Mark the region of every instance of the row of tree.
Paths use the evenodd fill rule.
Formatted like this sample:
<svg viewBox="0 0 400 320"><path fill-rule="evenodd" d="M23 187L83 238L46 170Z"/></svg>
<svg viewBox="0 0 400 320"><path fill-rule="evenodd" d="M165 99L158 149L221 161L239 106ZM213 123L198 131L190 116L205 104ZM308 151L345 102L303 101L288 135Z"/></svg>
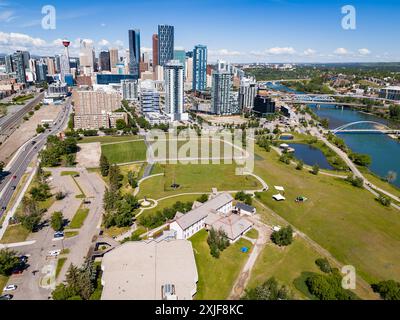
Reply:
<svg viewBox="0 0 400 320"><path fill-rule="evenodd" d="M62 140L56 136L49 136L47 140L46 147L44 150L40 152L40 156L43 166L48 167L53 167L58 166L62 164L68 166L73 166L75 163L75 155L78 150L77 143L77 139L73 137L67 137L66 139Z"/></svg>

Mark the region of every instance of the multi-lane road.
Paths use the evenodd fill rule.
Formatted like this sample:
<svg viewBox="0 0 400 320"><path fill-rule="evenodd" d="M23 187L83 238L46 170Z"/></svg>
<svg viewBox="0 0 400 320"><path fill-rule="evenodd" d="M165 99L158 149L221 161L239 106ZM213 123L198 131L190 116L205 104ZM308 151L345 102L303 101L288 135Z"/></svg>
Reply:
<svg viewBox="0 0 400 320"><path fill-rule="evenodd" d="M70 101L69 99L64 106L60 107L60 111L51 128L45 132L26 142L17 152L16 156L11 161L6 168L5 171L6 176L0 181L0 218L5 212L15 190L29 164L42 148L45 144L48 136L56 134L65 128L68 121L69 115L71 108Z"/></svg>
<svg viewBox="0 0 400 320"><path fill-rule="evenodd" d="M22 107L18 108L15 112L11 112L5 116L0 119L0 141L3 141L10 136L22 121L25 115L33 109L44 97L44 93L42 92L36 96Z"/></svg>

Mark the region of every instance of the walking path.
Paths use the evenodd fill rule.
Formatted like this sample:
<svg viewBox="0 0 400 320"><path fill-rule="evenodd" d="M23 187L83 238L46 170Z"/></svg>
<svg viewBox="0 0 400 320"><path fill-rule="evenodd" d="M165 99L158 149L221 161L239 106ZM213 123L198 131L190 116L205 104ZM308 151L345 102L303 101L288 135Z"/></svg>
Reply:
<svg viewBox="0 0 400 320"><path fill-rule="evenodd" d="M251 276L251 272L259 256L264 248L266 244L269 240L272 233L271 228L260 222L256 217L247 218L254 223L254 227L258 232L258 237L245 265L241 271L234 284L231 292L228 298L230 300L239 300L243 294L246 288ZM254 239L250 240L253 244Z"/></svg>

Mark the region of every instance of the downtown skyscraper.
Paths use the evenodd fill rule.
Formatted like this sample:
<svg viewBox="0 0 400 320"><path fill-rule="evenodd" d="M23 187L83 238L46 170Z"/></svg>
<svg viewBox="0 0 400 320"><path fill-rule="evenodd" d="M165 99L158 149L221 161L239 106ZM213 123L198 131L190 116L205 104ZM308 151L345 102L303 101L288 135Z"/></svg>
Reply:
<svg viewBox="0 0 400 320"><path fill-rule="evenodd" d="M133 29L135 30L130 30L128 31L129 37L129 72L130 74L135 76L136 80L140 78L140 55L141 57L140 50L140 30L138 29Z"/></svg>
<svg viewBox="0 0 400 320"><path fill-rule="evenodd" d="M207 47L203 45L195 45L193 52L193 85L192 89L195 91L204 91L207 86Z"/></svg>
<svg viewBox="0 0 400 320"><path fill-rule="evenodd" d="M177 60L172 60L165 64L164 69L165 91L165 113L170 117L171 121L188 121L188 114L184 112L184 86L183 65Z"/></svg>
<svg viewBox="0 0 400 320"><path fill-rule="evenodd" d="M168 61L173 60L174 56L174 28L173 26L165 25L159 25L158 28L158 61L159 65L164 66Z"/></svg>

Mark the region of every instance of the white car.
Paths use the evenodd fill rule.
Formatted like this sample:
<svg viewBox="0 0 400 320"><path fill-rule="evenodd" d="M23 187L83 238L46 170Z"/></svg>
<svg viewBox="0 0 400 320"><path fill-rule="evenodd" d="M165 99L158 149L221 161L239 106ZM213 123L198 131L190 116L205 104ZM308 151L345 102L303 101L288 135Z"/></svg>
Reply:
<svg viewBox="0 0 400 320"><path fill-rule="evenodd" d="M54 251L49 251L48 254L50 256L58 256L61 252L61 250L52 250Z"/></svg>
<svg viewBox="0 0 400 320"><path fill-rule="evenodd" d="M7 285L3 290L4 292L13 291L17 289L17 285L16 285L10 284L12 285Z"/></svg>

